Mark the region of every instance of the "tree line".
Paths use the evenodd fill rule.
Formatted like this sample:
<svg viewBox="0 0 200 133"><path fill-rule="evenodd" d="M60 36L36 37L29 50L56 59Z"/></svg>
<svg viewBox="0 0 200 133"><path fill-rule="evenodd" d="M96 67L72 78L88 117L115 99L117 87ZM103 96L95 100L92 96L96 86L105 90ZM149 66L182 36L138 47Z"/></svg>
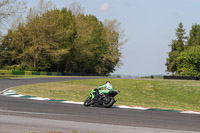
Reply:
<svg viewBox="0 0 200 133"><path fill-rule="evenodd" d="M76 3L62 9L58 9L52 6L52 5L41 0L37 9L33 8L30 9L25 21L20 23L14 28L9 29L7 34L2 39L0 46L0 69L7 69L26 70L35 71L50 71L72 73L100 74L104 75L113 72L120 61L121 54L120 49L124 42L120 42L121 33L119 22L116 20L106 20L103 22L99 20L96 16L84 14L82 8Z"/></svg>
<svg viewBox="0 0 200 133"><path fill-rule="evenodd" d="M200 24L193 24L189 34L190 35L186 36L186 33L184 28L182 22L181 22L176 30L176 39L174 40L172 40L172 42L169 46L171 47L171 51L168 53L168 57L166 62L167 70L168 72L172 72L173 75L190 76L195 76L199 77L200 75Z"/></svg>

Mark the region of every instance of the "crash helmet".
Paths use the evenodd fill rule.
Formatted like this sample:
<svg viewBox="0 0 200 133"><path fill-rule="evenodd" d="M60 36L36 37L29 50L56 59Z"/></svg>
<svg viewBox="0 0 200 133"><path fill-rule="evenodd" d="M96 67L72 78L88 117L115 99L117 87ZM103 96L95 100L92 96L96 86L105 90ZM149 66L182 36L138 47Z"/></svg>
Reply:
<svg viewBox="0 0 200 133"><path fill-rule="evenodd" d="M109 84L107 83L111 84L111 82L110 81L106 81L105 85L106 84Z"/></svg>

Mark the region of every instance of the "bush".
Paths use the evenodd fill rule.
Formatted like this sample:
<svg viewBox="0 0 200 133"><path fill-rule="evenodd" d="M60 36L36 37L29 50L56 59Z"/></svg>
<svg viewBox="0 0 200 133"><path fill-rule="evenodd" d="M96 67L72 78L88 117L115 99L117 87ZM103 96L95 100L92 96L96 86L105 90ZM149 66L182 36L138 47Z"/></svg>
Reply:
<svg viewBox="0 0 200 133"><path fill-rule="evenodd" d="M8 70L19 70L17 71L22 70L24 69L19 65L14 65L10 66L6 66L5 69Z"/></svg>
<svg viewBox="0 0 200 133"><path fill-rule="evenodd" d="M200 46L193 46L181 53L177 60L178 62L178 74L179 72L181 76L194 76L199 77L200 75Z"/></svg>

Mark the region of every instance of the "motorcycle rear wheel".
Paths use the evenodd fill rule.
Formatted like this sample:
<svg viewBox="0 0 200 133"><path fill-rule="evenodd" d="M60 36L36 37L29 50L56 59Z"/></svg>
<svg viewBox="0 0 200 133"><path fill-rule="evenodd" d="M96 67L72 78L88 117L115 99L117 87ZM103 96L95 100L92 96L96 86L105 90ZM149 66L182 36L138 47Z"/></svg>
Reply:
<svg viewBox="0 0 200 133"><path fill-rule="evenodd" d="M108 108L112 107L112 106L115 102L114 97L106 97L109 98L109 102L103 102L103 107Z"/></svg>

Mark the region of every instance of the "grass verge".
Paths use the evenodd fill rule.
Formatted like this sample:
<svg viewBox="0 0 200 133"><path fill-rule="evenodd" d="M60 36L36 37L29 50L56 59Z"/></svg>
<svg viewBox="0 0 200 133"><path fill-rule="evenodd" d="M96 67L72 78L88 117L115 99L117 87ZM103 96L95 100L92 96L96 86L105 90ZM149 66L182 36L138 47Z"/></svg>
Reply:
<svg viewBox="0 0 200 133"><path fill-rule="evenodd" d="M28 95L58 99L72 101L84 101L87 96L92 89L97 87L105 83L105 81L110 80L115 90L119 90L120 94L115 98L118 100L116 104L121 105L135 106L139 106L151 108L173 109L176 110L187 110L200 111L200 81L172 80L148 80L142 79L144 80L122 79L91 79L89 80L81 80L51 83L47 83L35 84L23 86L16 87L13 89L18 91L16 92L20 94Z"/></svg>

